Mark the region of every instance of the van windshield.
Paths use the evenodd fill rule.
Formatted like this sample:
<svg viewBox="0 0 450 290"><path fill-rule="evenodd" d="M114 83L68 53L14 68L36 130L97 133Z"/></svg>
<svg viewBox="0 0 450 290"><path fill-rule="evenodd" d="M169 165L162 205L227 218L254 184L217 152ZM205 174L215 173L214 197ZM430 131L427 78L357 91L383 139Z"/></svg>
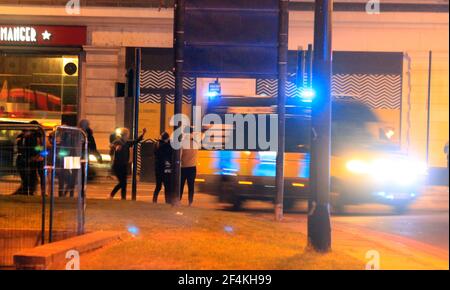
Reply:
<svg viewBox="0 0 450 290"><path fill-rule="evenodd" d="M380 121L373 111L366 105L358 102L350 101L335 101L333 105L332 142L332 147L334 152L351 149L387 149L393 146L381 140L380 141L379 130Z"/></svg>

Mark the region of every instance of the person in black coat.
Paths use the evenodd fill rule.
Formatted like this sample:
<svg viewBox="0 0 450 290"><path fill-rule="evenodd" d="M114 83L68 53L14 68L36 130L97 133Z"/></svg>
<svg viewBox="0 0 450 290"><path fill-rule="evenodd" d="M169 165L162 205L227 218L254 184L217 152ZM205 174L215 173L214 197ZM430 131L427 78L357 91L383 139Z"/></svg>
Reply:
<svg viewBox="0 0 450 290"><path fill-rule="evenodd" d="M39 150L37 150L39 143L38 139L39 137L37 133L30 129L25 129L18 135L16 139L17 153L16 165L20 176L21 182L20 186L14 193L14 195L34 195L36 188L38 179L37 178L38 161L39 161L40 154Z"/></svg>
<svg viewBox="0 0 450 290"><path fill-rule="evenodd" d="M128 170L130 162L130 151L131 147L143 140L146 131L145 127L143 130L143 134L139 136L137 140L129 140L129 136L130 134L128 129L124 128L122 132L121 138L116 139L113 143L114 155L112 167L114 175L118 178L118 184L115 186L110 195L110 198L113 199L116 193L121 189L121 199L126 201L127 182Z"/></svg>
<svg viewBox="0 0 450 290"><path fill-rule="evenodd" d="M158 196L164 184L165 198L165 202L170 204L171 188L172 165L173 149L170 144L170 138L167 132L162 133L160 138L155 145L155 171L156 185L155 190L153 196L153 203L157 203Z"/></svg>
<svg viewBox="0 0 450 290"><path fill-rule="evenodd" d="M79 127L86 135L86 136L88 143L87 147L88 147L88 179L90 180L94 178L96 173L92 171L94 170L89 170L90 165L89 160L89 156L92 155L96 158L97 162L102 163L102 156L98 151L93 131L90 126L90 122L88 120L84 119L79 122ZM84 168L82 169L82 170L84 175Z"/></svg>
<svg viewBox="0 0 450 290"><path fill-rule="evenodd" d="M93 130L90 128L90 124L88 120L84 119L79 122L79 128L83 130L87 137L88 143L88 151L90 155L94 155L100 163L101 161L102 163L102 157L97 148L96 142L93 134Z"/></svg>
<svg viewBox="0 0 450 290"><path fill-rule="evenodd" d="M46 156L46 152L41 152L37 158L36 156L36 167L39 178L41 190L41 195L45 195L46 194L45 190L46 186L45 183L47 182L46 177L44 165L45 164L44 159L48 157ZM48 146L45 135L43 136L41 131L37 129L34 133L37 139L38 146L37 148L43 149L44 145ZM41 125L38 121L34 120L29 123L31 124L41 126ZM49 152L48 149L47 152Z"/></svg>

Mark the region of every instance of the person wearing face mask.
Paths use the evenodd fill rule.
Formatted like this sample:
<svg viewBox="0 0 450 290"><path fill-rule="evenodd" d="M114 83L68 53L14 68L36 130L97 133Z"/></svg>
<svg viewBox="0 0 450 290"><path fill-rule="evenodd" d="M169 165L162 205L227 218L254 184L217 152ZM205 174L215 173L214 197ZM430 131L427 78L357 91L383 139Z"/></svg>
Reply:
<svg viewBox="0 0 450 290"><path fill-rule="evenodd" d="M138 143L142 141L146 132L144 127L143 132L136 140L129 140L130 134L129 130L123 127L121 137L116 139L113 143L112 146L114 153L114 155L112 167L114 175L118 178L118 184L115 186L110 195L110 198L113 199L116 193L121 189L121 199L126 200L127 183L128 169L131 162L130 157L130 151L131 147Z"/></svg>

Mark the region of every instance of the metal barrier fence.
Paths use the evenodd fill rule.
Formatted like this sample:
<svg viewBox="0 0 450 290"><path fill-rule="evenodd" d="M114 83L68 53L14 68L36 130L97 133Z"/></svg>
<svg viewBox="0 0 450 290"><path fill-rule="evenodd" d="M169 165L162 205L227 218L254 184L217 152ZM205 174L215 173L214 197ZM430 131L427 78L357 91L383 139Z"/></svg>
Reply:
<svg viewBox="0 0 450 290"><path fill-rule="evenodd" d="M13 262L12 258L15 253L23 249L30 248L46 243L63 239L84 233L85 196L88 152L87 154L87 140L84 132L77 128L62 126L58 127L47 137L43 128L38 125L13 123L0 123L0 267L11 266Z"/></svg>
<svg viewBox="0 0 450 290"><path fill-rule="evenodd" d="M52 170L50 186L50 207L49 230L49 241L59 240L84 233L85 213L85 195L88 165L88 159L87 138L84 132L78 128L65 126L58 126L51 137L52 157ZM58 182L58 187L54 184Z"/></svg>
<svg viewBox="0 0 450 290"><path fill-rule="evenodd" d="M13 253L25 248L29 248L45 243L46 214L47 164L47 145L45 141L45 131L39 125L10 123L0 123L0 266L11 266Z"/></svg>

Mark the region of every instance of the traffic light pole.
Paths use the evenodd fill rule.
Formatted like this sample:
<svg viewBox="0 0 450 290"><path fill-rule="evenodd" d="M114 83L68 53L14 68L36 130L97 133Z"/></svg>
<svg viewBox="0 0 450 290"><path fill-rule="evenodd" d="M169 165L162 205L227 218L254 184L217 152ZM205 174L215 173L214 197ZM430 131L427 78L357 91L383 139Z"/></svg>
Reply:
<svg viewBox="0 0 450 290"><path fill-rule="evenodd" d="M314 54L313 61L313 87L316 93L316 96L312 104L312 117L311 124L312 128L311 145L311 170L310 179L311 199L309 203L308 224L308 237L309 245L318 252L328 252L331 248L331 232L329 202L330 184L331 131L331 87L332 65L332 20L333 0L315 0Z"/></svg>
<svg viewBox="0 0 450 290"><path fill-rule="evenodd" d="M176 0L174 9L175 13L174 34L175 62L174 72L175 76L175 90L174 113L176 115L182 113L183 80L184 49L184 25L185 23L184 18L185 0ZM181 186L180 187L181 179L181 150L177 149L174 154L173 171L173 188L174 192L172 194L172 205L176 205L179 204L179 198ZM177 130L181 125L176 123L173 130Z"/></svg>
<svg viewBox="0 0 450 290"><path fill-rule="evenodd" d="M134 71L135 75L134 84L134 109L133 132L133 137L136 141L139 135L139 119L140 85L140 80L141 58L141 49L136 47L135 52L135 67ZM138 152L138 148L139 144L135 143L133 147L133 155L132 178L132 200L135 201L137 200L137 170Z"/></svg>
<svg viewBox="0 0 450 290"><path fill-rule="evenodd" d="M286 90L287 72L288 48L288 37L289 15L288 7L289 3L289 0L279 0L279 37L278 60L278 110L278 149L276 163L276 188L277 190L275 202L275 220L280 221L283 217L284 182L284 166L285 144L285 110L286 98L285 94Z"/></svg>

